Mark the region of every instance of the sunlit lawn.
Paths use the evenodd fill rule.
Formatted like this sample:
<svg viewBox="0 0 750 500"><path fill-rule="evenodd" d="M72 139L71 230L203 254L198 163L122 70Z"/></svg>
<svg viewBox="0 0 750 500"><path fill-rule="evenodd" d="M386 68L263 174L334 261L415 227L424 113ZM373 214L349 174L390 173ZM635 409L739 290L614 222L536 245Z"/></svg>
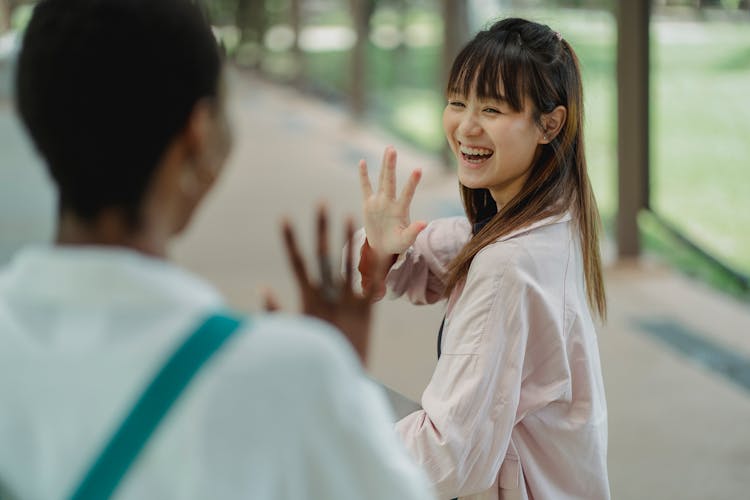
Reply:
<svg viewBox="0 0 750 500"><path fill-rule="evenodd" d="M685 22L656 18L652 23L652 103L651 202L655 210L720 259L746 274L750 274L750 22ZM587 151L591 175L605 220L613 222L616 206L616 167L615 20L609 13L566 10L519 13L551 25L570 41L581 59L584 78L587 120L586 125ZM440 117L443 104L442 83L439 79L441 50L438 44L427 46L387 50L370 45L368 79L372 118L407 139L429 150L439 151L443 143ZM340 92L347 88L347 52L308 53L308 74L319 85ZM654 224L644 223L648 245L662 252L675 253L663 240ZM441 23L436 13L420 13L410 20L415 23ZM692 256L687 266L701 265Z"/></svg>

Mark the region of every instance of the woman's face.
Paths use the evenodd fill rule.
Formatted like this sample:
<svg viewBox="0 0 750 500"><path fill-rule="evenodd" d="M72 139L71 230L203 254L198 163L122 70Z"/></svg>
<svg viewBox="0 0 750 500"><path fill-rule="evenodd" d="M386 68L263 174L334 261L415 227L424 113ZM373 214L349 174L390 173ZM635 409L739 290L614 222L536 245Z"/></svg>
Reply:
<svg viewBox="0 0 750 500"><path fill-rule="evenodd" d="M458 161L458 178L464 186L475 189L487 188L500 208L514 197L522 188L529 174L531 165L537 157L544 134L533 118L531 106L526 104L521 112L514 111L506 101L491 99L479 99L473 89L470 95L450 95L443 116L443 124L446 137L451 148Z"/></svg>

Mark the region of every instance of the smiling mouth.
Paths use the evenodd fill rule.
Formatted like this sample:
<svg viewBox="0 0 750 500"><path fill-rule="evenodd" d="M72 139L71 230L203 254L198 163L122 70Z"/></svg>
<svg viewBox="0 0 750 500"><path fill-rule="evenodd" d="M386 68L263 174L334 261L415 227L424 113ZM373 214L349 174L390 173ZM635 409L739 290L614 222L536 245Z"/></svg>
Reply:
<svg viewBox="0 0 750 500"><path fill-rule="evenodd" d="M463 159L468 162L478 164L490 158L494 153L492 150L484 148L476 148L459 145L459 151Z"/></svg>

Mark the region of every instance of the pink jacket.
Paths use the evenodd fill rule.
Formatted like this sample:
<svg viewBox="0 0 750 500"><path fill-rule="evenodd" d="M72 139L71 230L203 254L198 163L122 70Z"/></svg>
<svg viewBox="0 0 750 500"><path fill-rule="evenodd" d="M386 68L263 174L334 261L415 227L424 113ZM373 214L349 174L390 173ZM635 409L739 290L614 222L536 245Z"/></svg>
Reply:
<svg viewBox="0 0 750 500"><path fill-rule="evenodd" d="M421 400L423 410L410 414L395 426L414 459L421 464L434 484L439 498L500 499L586 499L605 500L610 498L606 461L607 439L607 411L595 328L587 303L581 253L574 224L569 214L544 220L501 238L478 253L472 262L465 283L457 287L449 297L442 339L442 355ZM407 296L415 305L440 301L447 265L471 236L471 226L465 217L434 220L419 236L413 246L398 258L385 279L389 297ZM364 245L364 233L359 234L359 245Z"/></svg>

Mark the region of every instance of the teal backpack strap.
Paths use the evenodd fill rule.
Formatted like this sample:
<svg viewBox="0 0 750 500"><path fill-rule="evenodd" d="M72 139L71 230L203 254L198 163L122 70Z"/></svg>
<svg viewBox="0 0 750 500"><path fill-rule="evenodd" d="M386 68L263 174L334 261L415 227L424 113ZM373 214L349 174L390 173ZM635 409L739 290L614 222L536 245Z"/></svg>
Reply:
<svg viewBox="0 0 750 500"><path fill-rule="evenodd" d="M205 320L183 343L173 354L143 393L72 495L71 500L105 499L111 496L152 435L172 406L200 369L232 336L243 322L241 318L224 315L212 315Z"/></svg>

